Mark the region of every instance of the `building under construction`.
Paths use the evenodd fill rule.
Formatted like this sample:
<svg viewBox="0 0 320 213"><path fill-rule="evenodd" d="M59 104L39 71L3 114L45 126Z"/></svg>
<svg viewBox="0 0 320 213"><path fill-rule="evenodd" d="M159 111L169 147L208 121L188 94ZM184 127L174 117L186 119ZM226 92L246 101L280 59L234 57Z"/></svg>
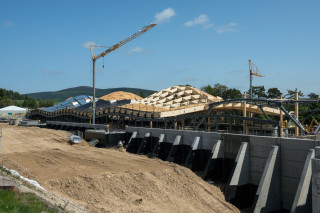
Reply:
<svg viewBox="0 0 320 213"><path fill-rule="evenodd" d="M241 134L268 135L280 136L284 134L288 137L288 134L303 135L307 132L306 128L298 121L298 103L318 102L318 100L289 100L253 99L244 97L244 99L224 100L220 97L215 97L191 86L174 86L159 91L144 99L134 94L120 91L106 95L96 100L97 108L95 114L95 122L93 122L92 106L92 102L88 101L90 97L83 98L84 105L79 106L70 100L68 105L66 104L59 108L51 107L48 109L38 109L31 111L28 115L29 118L45 121L58 121L84 123L107 124L112 128L123 129L127 126L147 127L154 128L195 130L221 132ZM295 111L291 112L287 111L283 105L295 105ZM314 131L319 132L319 125Z"/></svg>

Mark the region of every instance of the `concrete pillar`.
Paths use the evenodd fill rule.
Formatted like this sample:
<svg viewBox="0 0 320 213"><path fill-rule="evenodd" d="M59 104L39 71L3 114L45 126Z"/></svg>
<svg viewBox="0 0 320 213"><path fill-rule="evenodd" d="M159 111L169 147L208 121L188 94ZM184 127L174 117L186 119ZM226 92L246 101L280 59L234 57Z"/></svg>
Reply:
<svg viewBox="0 0 320 213"><path fill-rule="evenodd" d="M192 166L193 157L192 159L193 154L198 148L200 144L200 137L198 136L196 137L195 137L191 146L188 154L185 161L184 166L188 166L189 164L190 161Z"/></svg>
<svg viewBox="0 0 320 213"><path fill-rule="evenodd" d="M258 213L271 212L280 211L282 208L282 201L280 169L281 165L280 164L280 150L279 146L273 146L269 154L258 188L256 194L255 200L253 205L254 213Z"/></svg>
<svg viewBox="0 0 320 213"><path fill-rule="evenodd" d="M137 138L138 132L136 131L134 131L130 138L128 142L126 150L127 148L127 151L133 139Z"/></svg>
<svg viewBox="0 0 320 213"><path fill-rule="evenodd" d="M214 145L212 150L211 155L209 158L207 163L205 169L203 176L203 178L205 178L206 179L209 173L209 170L213 167L215 170L215 166L219 168L221 167L221 171L220 172L218 168L217 170L217 174L221 174L219 175L222 176L222 167L223 161L222 163L223 155L222 144L221 140L217 140L217 141ZM221 166L217 165L215 164L221 164Z"/></svg>
<svg viewBox="0 0 320 213"><path fill-rule="evenodd" d="M243 102L243 117L247 117L246 104L248 102L244 101ZM243 120L243 134L247 134L247 127L246 123L247 124L246 120ZM243 99L246 99L247 96L245 92L243 95Z"/></svg>
<svg viewBox="0 0 320 213"><path fill-rule="evenodd" d="M150 137L151 133L145 133L144 137L136 153L137 154L138 154L144 151L144 149L146 142L147 138Z"/></svg>
<svg viewBox="0 0 320 213"><path fill-rule="evenodd" d="M311 178L312 174L311 167L311 159L315 157L315 153L314 149L310 149L307 155L303 170L301 176L299 183L294 200L291 210L291 213L297 213L312 212L312 208L311 185Z"/></svg>
<svg viewBox="0 0 320 213"><path fill-rule="evenodd" d="M320 213L320 147L316 147L315 150L315 158L312 159L312 207L313 213Z"/></svg>
<svg viewBox="0 0 320 213"><path fill-rule="evenodd" d="M249 183L249 149L248 142L242 142L236 158L233 172L232 172L230 180L228 185L235 186L247 184Z"/></svg>
<svg viewBox="0 0 320 213"><path fill-rule="evenodd" d="M248 142L242 142L235 161L234 165L233 170L230 177L226 194L226 199L229 203L230 202L240 208L245 208L250 206L250 197L245 195L251 194L250 193L250 169L249 165L250 161L249 156L249 146Z"/></svg>
<svg viewBox="0 0 320 213"><path fill-rule="evenodd" d="M153 123L154 122L150 121L150 128L153 128Z"/></svg>
<svg viewBox="0 0 320 213"><path fill-rule="evenodd" d="M154 157L157 151L160 146L161 143L164 142L165 134L160 134L159 139L156 143L150 156L150 157Z"/></svg>
<svg viewBox="0 0 320 213"><path fill-rule="evenodd" d="M181 135L177 135L171 148L167 157L166 161L173 161L174 156L177 149L177 146L180 145L181 139Z"/></svg>
<svg viewBox="0 0 320 213"><path fill-rule="evenodd" d="M299 105L297 101L294 105L294 109L295 109L294 113L297 120L298 122L299 120ZM299 130L298 126L295 126L295 135L296 137L299 136ZM294 100L298 100L298 91L296 88L294 95Z"/></svg>

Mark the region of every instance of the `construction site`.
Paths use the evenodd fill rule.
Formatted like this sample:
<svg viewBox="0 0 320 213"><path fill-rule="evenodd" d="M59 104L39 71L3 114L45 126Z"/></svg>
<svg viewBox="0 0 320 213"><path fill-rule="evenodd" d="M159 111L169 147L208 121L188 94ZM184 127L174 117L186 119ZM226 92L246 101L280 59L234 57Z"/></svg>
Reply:
<svg viewBox="0 0 320 213"><path fill-rule="evenodd" d="M299 118L301 106L320 103L319 99L300 99L296 88L293 98L280 97L272 99L254 97L252 91L253 78L262 77L254 63L249 59L249 94L244 93L242 98L225 100L221 97L212 95L189 85L176 85L160 90L145 98L133 93L117 91L97 98L95 92L95 62L156 26L152 24L142 28L141 30L97 55L94 51L95 46L91 44L93 83L92 95L83 95L69 98L54 106L29 110L25 118L18 123L0 124L1 136L1 150L0 161L3 168L16 171L23 177L37 181L43 190L53 193L42 197L55 205L65 205L64 210L72 212L308 212L320 212L320 124L315 119L308 125ZM70 143L71 136L81 137L81 144ZM309 111L303 118L309 118L320 110Z"/></svg>

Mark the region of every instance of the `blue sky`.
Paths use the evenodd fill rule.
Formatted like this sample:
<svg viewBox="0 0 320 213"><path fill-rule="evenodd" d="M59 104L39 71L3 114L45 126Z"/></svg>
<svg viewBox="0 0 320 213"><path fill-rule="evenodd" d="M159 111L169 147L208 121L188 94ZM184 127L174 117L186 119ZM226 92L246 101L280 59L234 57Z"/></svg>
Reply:
<svg viewBox="0 0 320 213"><path fill-rule="evenodd" d="M0 87L24 93L59 90L77 86L92 86L92 70L91 54L86 45L93 42L98 45L111 46L126 38L152 22L157 22L158 25L138 38L97 61L96 88L130 87L159 90L176 85L189 84L198 88L205 85L219 83L245 91L249 88L248 58L252 60L258 67L264 78L254 78L253 85L263 85L267 88L276 87L286 94L286 89L297 89L307 94L313 92L320 94L319 82L320 74L320 1L271 0L267 1L251 0L201 0L197 1L165 0L71 1L60 0L50 1L18 1L0 1ZM102 52L104 48L95 48L96 53Z"/></svg>

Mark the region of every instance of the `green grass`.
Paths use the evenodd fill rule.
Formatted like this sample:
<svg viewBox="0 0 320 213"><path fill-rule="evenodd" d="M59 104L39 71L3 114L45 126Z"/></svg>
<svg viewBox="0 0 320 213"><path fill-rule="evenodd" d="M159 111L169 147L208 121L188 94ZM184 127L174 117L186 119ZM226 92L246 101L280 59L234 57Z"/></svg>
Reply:
<svg viewBox="0 0 320 213"><path fill-rule="evenodd" d="M23 193L4 190L0 190L0 213L38 213L45 212L52 213L56 213L59 211L48 207L46 203L38 198L32 193Z"/></svg>

